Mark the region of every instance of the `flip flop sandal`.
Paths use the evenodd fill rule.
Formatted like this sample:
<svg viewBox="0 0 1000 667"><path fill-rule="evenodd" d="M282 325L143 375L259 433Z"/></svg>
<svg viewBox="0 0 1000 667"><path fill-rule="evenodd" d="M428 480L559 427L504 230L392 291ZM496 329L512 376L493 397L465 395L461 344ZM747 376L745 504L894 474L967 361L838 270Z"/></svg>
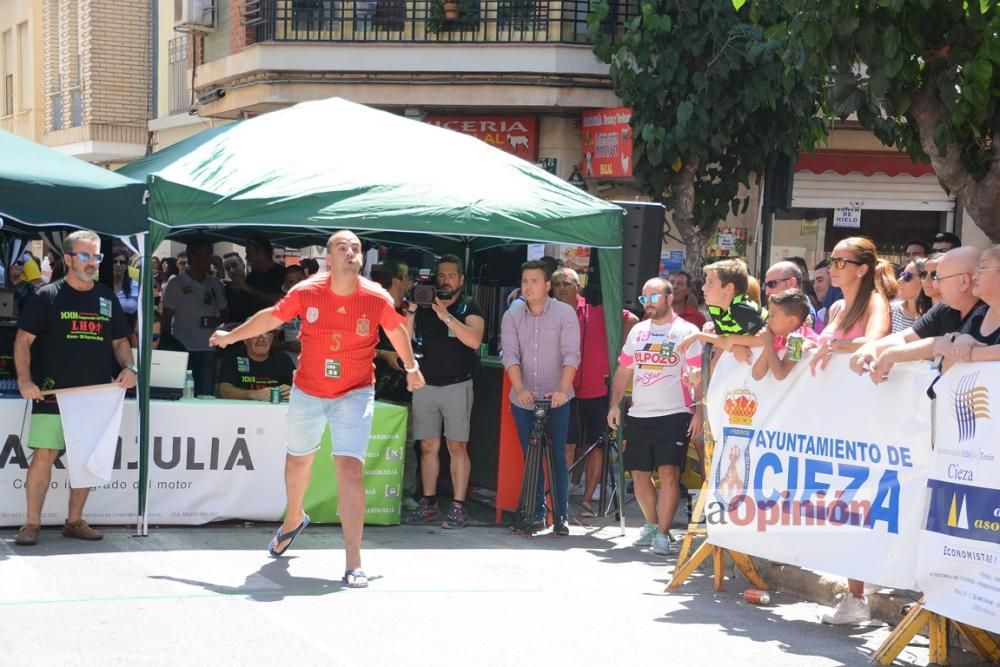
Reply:
<svg viewBox="0 0 1000 667"><path fill-rule="evenodd" d="M281 526L278 527L274 536L268 545L268 553L273 558L279 558L285 553L292 544L294 540L305 528L310 522L310 518L308 514L304 514L303 520L298 527L287 533L281 533ZM285 547L279 551L274 548L285 540L289 540Z"/></svg>
<svg viewBox="0 0 1000 667"><path fill-rule="evenodd" d="M585 501L580 503L580 508L578 513L580 517L585 518L592 518L596 516L590 502Z"/></svg>
<svg viewBox="0 0 1000 667"><path fill-rule="evenodd" d="M342 579L342 583L349 588L368 588L368 579L365 573L362 569L354 569L346 571Z"/></svg>

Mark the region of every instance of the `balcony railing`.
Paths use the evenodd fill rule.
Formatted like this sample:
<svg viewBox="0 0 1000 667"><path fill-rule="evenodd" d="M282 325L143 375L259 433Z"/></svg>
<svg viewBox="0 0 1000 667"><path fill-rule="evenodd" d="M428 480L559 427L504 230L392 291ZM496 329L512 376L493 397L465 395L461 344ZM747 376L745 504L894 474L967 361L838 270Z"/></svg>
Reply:
<svg viewBox="0 0 1000 667"><path fill-rule="evenodd" d="M467 43L554 43L589 44L587 17L595 0L421 0L260 0L258 13L249 21L257 24L257 41L376 42ZM624 24L638 14L637 0L611 0L611 11L601 27L613 41L624 33Z"/></svg>
<svg viewBox="0 0 1000 667"><path fill-rule="evenodd" d="M187 113L191 107L192 103L187 75L188 61L187 49L188 49L187 35L181 34L174 39L170 40L168 45L169 55L168 88L170 114Z"/></svg>

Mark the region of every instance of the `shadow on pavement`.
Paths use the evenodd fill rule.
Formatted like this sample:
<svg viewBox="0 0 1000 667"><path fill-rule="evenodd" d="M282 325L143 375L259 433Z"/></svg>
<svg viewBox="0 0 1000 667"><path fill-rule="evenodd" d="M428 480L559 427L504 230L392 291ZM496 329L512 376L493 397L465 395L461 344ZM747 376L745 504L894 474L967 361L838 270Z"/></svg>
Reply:
<svg viewBox="0 0 1000 667"><path fill-rule="evenodd" d="M244 596L251 600L262 602L276 602L291 597L313 597L322 596L338 592L347 588L342 582L311 577L293 577L288 570L291 558L280 558L267 563L257 571L247 576L245 582L239 586L228 586L165 575L149 575L150 579L169 581L202 588L206 591L226 596ZM379 577L370 577L373 581Z"/></svg>

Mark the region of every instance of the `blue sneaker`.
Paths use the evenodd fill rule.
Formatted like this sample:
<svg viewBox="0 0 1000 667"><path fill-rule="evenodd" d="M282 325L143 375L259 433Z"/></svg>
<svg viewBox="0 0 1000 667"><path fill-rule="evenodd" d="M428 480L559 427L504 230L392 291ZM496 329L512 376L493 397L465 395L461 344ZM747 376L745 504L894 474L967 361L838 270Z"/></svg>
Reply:
<svg viewBox="0 0 1000 667"><path fill-rule="evenodd" d="M648 523L643 526L637 539L633 542L633 546L642 547L651 546L653 539L657 532L657 526Z"/></svg>
<svg viewBox="0 0 1000 667"><path fill-rule="evenodd" d="M467 516L465 508L461 503L453 501L447 511L442 527L448 529L458 529L463 528L467 520Z"/></svg>
<svg viewBox="0 0 1000 667"><path fill-rule="evenodd" d="M658 531L652 541L652 552L657 555L666 556L671 553L671 539L669 535L665 533L659 533Z"/></svg>

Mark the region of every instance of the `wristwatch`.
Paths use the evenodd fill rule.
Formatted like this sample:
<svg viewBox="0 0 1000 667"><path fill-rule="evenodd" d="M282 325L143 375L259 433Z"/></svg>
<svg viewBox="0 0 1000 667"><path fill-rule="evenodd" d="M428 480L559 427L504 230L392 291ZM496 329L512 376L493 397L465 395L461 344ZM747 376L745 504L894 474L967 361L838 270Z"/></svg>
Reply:
<svg viewBox="0 0 1000 667"><path fill-rule="evenodd" d="M133 364L131 364L127 366L126 365L125 370L131 371L134 375L138 376L138 371L137 367Z"/></svg>
<svg viewBox="0 0 1000 667"><path fill-rule="evenodd" d="M450 323L455 319L453 317L450 313L447 318L443 321L447 324L446 325Z"/></svg>
<svg viewBox="0 0 1000 667"><path fill-rule="evenodd" d="M418 362L414 359L414 365L411 367L406 367L404 366L403 370L408 374L414 373L418 371L420 367Z"/></svg>

